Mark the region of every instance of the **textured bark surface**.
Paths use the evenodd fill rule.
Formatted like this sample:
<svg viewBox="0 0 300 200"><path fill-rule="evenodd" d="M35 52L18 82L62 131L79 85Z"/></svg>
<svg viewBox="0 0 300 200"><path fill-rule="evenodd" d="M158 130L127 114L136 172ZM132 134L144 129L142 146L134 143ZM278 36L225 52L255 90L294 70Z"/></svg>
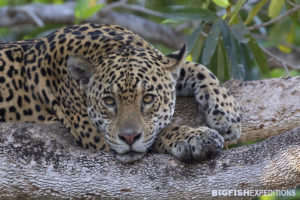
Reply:
<svg viewBox="0 0 300 200"><path fill-rule="evenodd" d="M81 199L89 198L140 199L144 198L153 199L226 199L226 197L211 197L211 190L230 189L259 189L278 189L289 188L300 183L300 128L294 129L286 133L252 145L223 151L219 157L211 159L199 164L183 164L167 154L150 154L143 159L133 164L123 164L116 161L111 153L96 152L85 150L75 146L65 136L64 129L59 125L18 124L0 123L0 199L17 199L26 197L31 199L50 198L60 199L64 198Z"/></svg>
<svg viewBox="0 0 300 200"><path fill-rule="evenodd" d="M274 135L276 136L255 144L222 151L220 156L198 164L183 164L171 156L164 154L149 154L143 159L133 164L123 164L116 161L112 153L96 152L76 147L73 139L60 124L49 125L0 123L0 199L38 199L42 198L51 199L71 198L76 199L97 199L101 198L126 199L231 199L234 197L211 197L211 190L232 189L263 190L291 188L300 184L300 97L299 91L300 77L245 82L232 81L226 84L230 90L241 104L244 110L244 125L242 141L256 139L260 139ZM178 98L175 120L179 123L194 126L200 126L201 117L198 113L197 107L192 98ZM252 197L242 197L246 199ZM283 132L287 133L277 135Z"/></svg>
<svg viewBox="0 0 300 200"><path fill-rule="evenodd" d="M234 80L225 83L225 85L239 102L243 109L243 131L239 141L244 142L244 141L264 139L287 131L300 126L300 77L287 77L289 78L266 79L267 80L251 81L245 82ZM180 124L189 125L195 127L204 124L203 118L199 112L193 97L178 97L174 118L173 120Z"/></svg>

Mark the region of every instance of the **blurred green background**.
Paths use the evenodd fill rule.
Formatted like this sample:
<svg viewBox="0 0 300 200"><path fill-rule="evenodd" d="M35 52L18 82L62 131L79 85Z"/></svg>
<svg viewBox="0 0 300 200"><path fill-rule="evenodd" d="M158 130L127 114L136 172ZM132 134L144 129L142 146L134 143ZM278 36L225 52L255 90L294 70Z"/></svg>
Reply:
<svg viewBox="0 0 300 200"><path fill-rule="evenodd" d="M157 16L120 8L114 9L119 12L130 12L136 15L163 25L176 28L186 35L189 53L188 59L204 64L214 72L222 82L234 78L245 80L253 80L257 79L300 75L300 14L299 10L290 15L284 17L268 26L253 29L253 25L264 23L276 18L299 4L300 0L263 0L259 1L255 0L184 0L128 0L125 4L134 5L161 13L161 16ZM75 18L74 23L78 24L87 19L103 8L117 2L113 0L102 1L90 0L67 1L61 0L0 0L0 7L25 5L34 3L63 4L67 2L76 2L74 13ZM23 25L18 28L4 27L0 27L0 40L3 42L41 37L52 30L65 26L66 24L55 23L57 24L46 24L42 27ZM174 50L160 44L152 44L165 54ZM266 51L272 53L273 57L268 55Z"/></svg>

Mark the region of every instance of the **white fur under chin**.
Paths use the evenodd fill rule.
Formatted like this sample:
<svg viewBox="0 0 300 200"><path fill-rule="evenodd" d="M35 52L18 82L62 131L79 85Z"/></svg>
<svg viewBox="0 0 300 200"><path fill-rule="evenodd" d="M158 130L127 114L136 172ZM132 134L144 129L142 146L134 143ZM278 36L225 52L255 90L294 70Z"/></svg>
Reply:
<svg viewBox="0 0 300 200"><path fill-rule="evenodd" d="M116 156L117 160L122 161L120 162L128 163L136 161L141 159L146 153L142 153L134 152L130 151L130 152L123 154L117 154L116 152Z"/></svg>

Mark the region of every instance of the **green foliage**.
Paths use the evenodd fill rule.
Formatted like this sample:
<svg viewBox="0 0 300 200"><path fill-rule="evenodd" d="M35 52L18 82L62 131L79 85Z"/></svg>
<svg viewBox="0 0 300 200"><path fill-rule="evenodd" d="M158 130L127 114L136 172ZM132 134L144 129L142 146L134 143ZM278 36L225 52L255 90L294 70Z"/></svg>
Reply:
<svg viewBox="0 0 300 200"><path fill-rule="evenodd" d="M75 7L75 18L77 25L80 21L81 20L89 18L97 12L102 8L103 8L105 4L98 4L96 0L78 0L78 1Z"/></svg>
<svg viewBox="0 0 300 200"><path fill-rule="evenodd" d="M225 8L229 6L230 4L228 0L213 0L213 2L219 6L224 7Z"/></svg>
<svg viewBox="0 0 300 200"><path fill-rule="evenodd" d="M269 77L273 75L269 71L267 57L262 49L262 45L275 45L282 51L286 53L292 52L290 46L295 42L297 27L297 18L299 13L283 20L269 27L263 27L254 31L249 31L249 27L254 25L254 21L264 21L276 18L284 8L285 0L264 0L256 2L254 5L248 4L252 8L247 10L247 13L242 9L247 1L245 0L230 1L222 0L202 1L202 4L192 5L193 3L186 5L177 5L169 7L164 10L164 16L168 19L163 22L182 23L189 21L198 24L195 28L191 30L187 40L188 47L188 51L192 56L193 60L208 66L222 81L228 80L230 78L236 78L244 80L250 80L257 79L261 77ZM270 40L262 41L258 40L253 37L253 32L260 34L270 38ZM267 15L260 10L268 9Z"/></svg>
<svg viewBox="0 0 300 200"><path fill-rule="evenodd" d="M237 20L236 18L240 10L246 1L247 0L237 0L237 2L235 6L234 7L233 12L228 14L230 16L229 23L230 24L232 24L236 22L239 22L238 18Z"/></svg>
<svg viewBox="0 0 300 200"><path fill-rule="evenodd" d="M191 53L192 47L194 47L196 42L198 41L196 40L200 37L203 27L204 27L203 23L199 23L198 27L191 33L187 40L187 51L189 55L190 51Z"/></svg>
<svg viewBox="0 0 300 200"><path fill-rule="evenodd" d="M144 18L162 23L166 26L171 26L176 27L185 24L194 24L182 30L187 36L188 59L207 65L223 82L233 77L244 80L250 80L269 77L274 77L290 75L299 75L298 71L292 69L288 73L283 68L279 69L269 70L268 61L263 49L271 46L276 47L282 52L288 54L293 52L294 47L300 46L300 11L294 13L282 19L271 25L255 29L248 29L254 25L260 24L275 18L295 6L292 4L300 4L300 0L264 0L251 2L246 0L155 0L149 1L145 0L129 0L130 4L138 4L145 7L145 8L161 12L163 17L159 17L133 12ZM99 4L97 0L76 0L76 5L74 9L75 16L75 23L80 23L84 20L89 18L104 7L106 4ZM34 37L39 37L41 33L50 29L55 29L59 25L47 25L42 28L31 28L17 34L9 28L0 28L0 41L8 41L14 39L28 39ZM66 0L0 0L0 6L13 5L20 5L37 2L44 3L60 4L66 2ZM161 45L155 44L163 53L170 53L171 50ZM127 9L118 8L114 11L128 12ZM106 3L116 2L116 0L110 0Z"/></svg>
<svg viewBox="0 0 300 200"><path fill-rule="evenodd" d="M289 71L289 74L287 74L286 70L281 68L274 68L276 69L269 70L266 74L267 77L275 77L273 78L282 77L284 75L296 76L300 76L300 72L296 70L293 70Z"/></svg>
<svg viewBox="0 0 300 200"><path fill-rule="evenodd" d="M248 25L254 18L260 10L269 0L261 0L260 2L255 5L248 15L247 19L244 22L245 25Z"/></svg>
<svg viewBox="0 0 300 200"><path fill-rule="evenodd" d="M200 62L204 65L208 65L210 63L211 59L214 54L216 48L219 41L219 37L221 30L220 22L219 21L215 21L217 22L213 23L212 27L205 41L204 48L203 47L202 59L201 57L202 62Z"/></svg>
<svg viewBox="0 0 300 200"><path fill-rule="evenodd" d="M1 0L0 3L0 7L8 5L10 6L21 5L32 3L39 3L56 4L60 4L65 2L65 0Z"/></svg>
<svg viewBox="0 0 300 200"><path fill-rule="evenodd" d="M273 18L272 19L276 17L280 14L280 12L282 9L284 4L284 0L271 0L270 7L269 5L268 13L269 17Z"/></svg>
<svg viewBox="0 0 300 200"><path fill-rule="evenodd" d="M60 4L64 3L64 0L34 0L33 2L45 3L54 4Z"/></svg>
<svg viewBox="0 0 300 200"><path fill-rule="evenodd" d="M268 72L268 64L266 56L260 47L255 39L249 35L250 40L249 41L249 46L253 53L260 70L261 70L262 73L265 74Z"/></svg>
<svg viewBox="0 0 300 200"><path fill-rule="evenodd" d="M6 5L8 5L8 0L1 0L0 3L0 7L2 7Z"/></svg>
<svg viewBox="0 0 300 200"><path fill-rule="evenodd" d="M217 17L214 13L206 9L201 8L192 6L170 6L164 10L164 16L169 19L180 21L200 20L204 20L209 21L216 19Z"/></svg>
<svg viewBox="0 0 300 200"><path fill-rule="evenodd" d="M8 28L0 28L0 35L6 35L10 33L8 32L10 32Z"/></svg>

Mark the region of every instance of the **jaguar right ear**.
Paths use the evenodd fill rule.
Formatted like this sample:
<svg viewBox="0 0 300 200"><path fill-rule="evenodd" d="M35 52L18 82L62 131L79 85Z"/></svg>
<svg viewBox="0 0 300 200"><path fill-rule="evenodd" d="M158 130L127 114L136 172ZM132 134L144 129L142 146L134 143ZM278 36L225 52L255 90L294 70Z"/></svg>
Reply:
<svg viewBox="0 0 300 200"><path fill-rule="evenodd" d="M87 90L87 87L94 73L94 69L95 69L94 65L92 63L82 56L76 55L72 55L68 57L67 62L67 67L72 77L80 82L80 89L85 90Z"/></svg>
<svg viewBox="0 0 300 200"><path fill-rule="evenodd" d="M178 78L180 69L181 69L183 62L184 64L186 53L186 44L184 44L182 48L178 51L172 53L166 56L167 57L169 61L169 65L164 68L171 72L172 76L172 80L173 79L175 83L177 79Z"/></svg>

